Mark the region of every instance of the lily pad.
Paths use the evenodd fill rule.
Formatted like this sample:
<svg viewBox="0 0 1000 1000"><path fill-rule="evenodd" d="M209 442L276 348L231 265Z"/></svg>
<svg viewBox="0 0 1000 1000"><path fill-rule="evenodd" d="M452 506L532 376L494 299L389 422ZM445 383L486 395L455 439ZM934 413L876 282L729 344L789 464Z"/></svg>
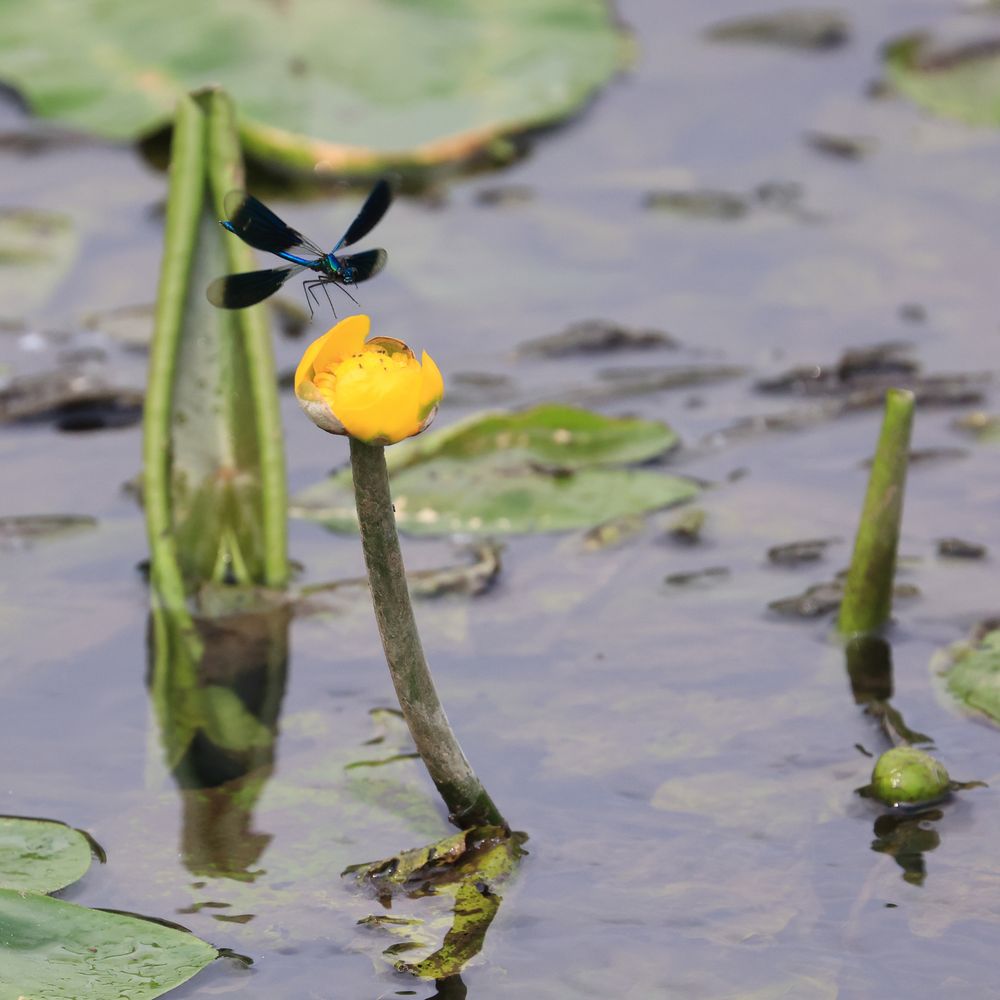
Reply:
<svg viewBox="0 0 1000 1000"><path fill-rule="evenodd" d="M0 817L0 888L45 893L55 892L79 880L89 869L91 862L91 847L86 837L78 831L60 822L16 817Z"/></svg>
<svg viewBox="0 0 1000 1000"><path fill-rule="evenodd" d="M944 676L947 689L958 701L970 708L987 716L996 722L1000 722L1000 628L995 628L981 637L978 642L958 644L949 651L950 665L946 668Z"/></svg>
<svg viewBox="0 0 1000 1000"><path fill-rule="evenodd" d="M885 57L888 79L897 91L923 108L936 114L977 125L1000 126L1000 37L981 38L971 42L947 45L936 42L927 34L917 33L902 37L888 46Z"/></svg>
<svg viewBox="0 0 1000 1000"><path fill-rule="evenodd" d="M18 317L43 303L72 264L78 249L78 234L67 216L25 208L0 209L0 301L4 317ZM0 25L4 17L0 13Z"/></svg>
<svg viewBox="0 0 1000 1000"><path fill-rule="evenodd" d="M365 173L387 165L420 166L462 160L488 151L510 133L554 122L577 110L621 67L627 48L606 0L452 0L445 4L402 4L388 0L299 0L295 4L207 5L195 0L149 7L122 0L81 0L68 8L58 0L13 0L0 10L0 63L4 82L19 89L34 112L116 140L139 138L170 123L179 95L207 84L221 84L240 105L242 140L249 155L296 170Z"/></svg>
<svg viewBox="0 0 1000 1000"><path fill-rule="evenodd" d="M0 1000L35 997L50 1000L76 1000L84 996L96 1000L153 1000L184 982L218 957L217 949L185 931L126 915L93 910L40 894L0 888Z"/></svg>
<svg viewBox="0 0 1000 1000"><path fill-rule="evenodd" d="M568 470L611 464L621 465L649 460L677 446L678 438L664 423L638 419L611 418L589 410L558 404L543 404L527 410L516 412L479 413L450 427L411 439L392 449L386 457L391 472L433 457L467 459L495 453L519 454L526 459L547 463Z"/></svg>
<svg viewBox="0 0 1000 1000"><path fill-rule="evenodd" d="M595 468L563 471L542 469L523 463L517 466L491 456L468 460L438 459L405 469L393 477L393 494L398 528L409 533L430 535L455 533L488 534L553 532L583 529L616 518L662 508L688 500L698 493L698 487L687 479L644 470ZM292 513L321 522L338 531L355 530L357 522L351 476L348 469L298 495Z"/></svg>
<svg viewBox="0 0 1000 1000"><path fill-rule="evenodd" d="M620 468L624 464L650 459L675 445L677 438L667 425L651 421L613 418L569 406L545 404L524 412L479 414L452 427L415 438L391 450L388 456L398 528L414 534L492 534L549 532L586 529L611 520L673 505L697 495L698 487L689 480L648 470ZM331 530L355 530L357 522L351 473L348 468L298 495L292 514L325 523Z"/></svg>

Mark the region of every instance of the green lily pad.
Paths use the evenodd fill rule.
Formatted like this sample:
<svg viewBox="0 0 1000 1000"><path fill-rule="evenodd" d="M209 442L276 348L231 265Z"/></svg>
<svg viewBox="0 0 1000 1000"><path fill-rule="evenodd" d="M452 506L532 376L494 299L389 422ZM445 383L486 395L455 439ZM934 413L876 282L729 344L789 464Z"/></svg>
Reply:
<svg viewBox="0 0 1000 1000"><path fill-rule="evenodd" d="M153 1000L189 979L219 956L215 948L187 932L127 915L94 910L39 894L0 888L0 1000L17 1000L22 997L49 1000L78 1000L83 996L95 1000Z"/></svg>
<svg viewBox="0 0 1000 1000"><path fill-rule="evenodd" d="M439 459L408 468L393 477L393 493L398 529L413 534L433 535L457 533L482 534L507 534L557 532L586 529L607 521L673 505L693 498L699 489L691 480L644 470L595 468L563 472L537 469L527 464L514 465L490 456L479 459L462 461ZM300 493L291 513L320 522L335 531L356 530L357 522L350 469Z"/></svg>
<svg viewBox="0 0 1000 1000"><path fill-rule="evenodd" d="M220 84L232 94L242 110L242 137L248 154L299 170L364 172L381 169L387 164L420 166L466 159L488 149L509 133L554 122L579 109L621 66L626 47L606 0L458 0L424 5L386 0L299 0L294 4L206 5L197 0L181 0L175 5L137 5L126 0L81 0L68 8L59 0L12 0L0 9L0 77L21 91L34 112L113 139L135 139L170 123L179 95L207 84Z"/></svg>
<svg viewBox="0 0 1000 1000"><path fill-rule="evenodd" d="M888 80L897 91L920 106L936 114L978 125L1000 126L1000 37L949 46L939 44L926 34L918 33L901 37L887 47L885 57Z"/></svg>
<svg viewBox="0 0 1000 1000"><path fill-rule="evenodd" d="M91 847L86 837L77 830L60 822L14 817L0 817L0 888L45 893L55 892L79 880L89 869L91 862Z"/></svg>
<svg viewBox="0 0 1000 1000"><path fill-rule="evenodd" d="M978 642L956 644L946 654L949 662L944 671L945 684L951 695L964 705L987 716L996 722L1000 722L1000 628L995 628L981 637Z"/></svg>
<svg viewBox="0 0 1000 1000"><path fill-rule="evenodd" d="M0 306L4 317L15 318L44 303L52 291L68 270L76 255L78 247L78 235L69 218L59 214L24 208L0 209Z"/></svg>
<svg viewBox="0 0 1000 1000"><path fill-rule="evenodd" d="M612 418L569 406L545 404L524 412L479 414L449 428L412 439L388 452L397 524L401 530L414 534L509 534L578 530L685 501L696 495L699 488L689 480L648 470L616 467L651 458L676 445L677 437L666 425L652 421ZM292 514L321 522L338 532L357 529L351 469L345 469L297 496Z"/></svg>
<svg viewBox="0 0 1000 1000"><path fill-rule="evenodd" d="M396 471L432 457L451 458L465 460L498 453L517 453L528 459L568 470L611 464L620 465L644 461L664 453L678 444L677 435L664 423L632 418L611 418L582 408L550 403L519 412L478 413L447 428L412 438L389 451L387 461L390 471Z"/></svg>

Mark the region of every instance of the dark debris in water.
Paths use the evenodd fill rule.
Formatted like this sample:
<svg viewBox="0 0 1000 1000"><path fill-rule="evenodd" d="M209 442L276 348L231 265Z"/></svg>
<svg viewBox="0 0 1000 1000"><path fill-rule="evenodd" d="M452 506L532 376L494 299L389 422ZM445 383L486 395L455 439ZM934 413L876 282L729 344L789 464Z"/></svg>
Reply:
<svg viewBox="0 0 1000 1000"><path fill-rule="evenodd" d="M742 195L716 190L703 189L691 191L669 190L651 191L643 198L643 206L651 210L668 212L693 218L723 221L741 219L749 213L750 206L747 198Z"/></svg>
<svg viewBox="0 0 1000 1000"><path fill-rule="evenodd" d="M909 376L919 373L919 364L912 356L912 346L907 342L889 341L862 348L846 350L836 363L819 363L795 367L778 375L759 380L756 384L758 390L771 394L830 395L848 391L868 379L886 376Z"/></svg>
<svg viewBox="0 0 1000 1000"><path fill-rule="evenodd" d="M96 527L98 522L95 518L83 515L50 515L27 515L0 517L0 548L17 548L24 547L37 540L62 535Z"/></svg>
<svg viewBox="0 0 1000 1000"><path fill-rule="evenodd" d="M946 558L977 560L985 557L987 553L986 546L956 537L947 537L937 540L937 552L939 556Z"/></svg>
<svg viewBox="0 0 1000 1000"><path fill-rule="evenodd" d="M869 137L861 137L819 132L808 132L805 138L807 145L814 150L834 159L852 162L861 160L868 156L875 148L875 140Z"/></svg>
<svg viewBox="0 0 1000 1000"><path fill-rule="evenodd" d="M783 617L804 618L813 618L822 616L839 608L844 592L844 582L840 579L812 585L800 594L770 602L767 607ZM892 592L896 598L906 598L919 596L920 590L912 584L897 584Z"/></svg>
<svg viewBox="0 0 1000 1000"><path fill-rule="evenodd" d="M773 13L730 19L708 28L705 35L713 41L761 44L806 51L829 51L846 45L850 36L850 25L836 9L784 9Z"/></svg>
<svg viewBox="0 0 1000 1000"><path fill-rule="evenodd" d="M582 387L574 390L572 396L567 398L568 402L590 405L642 395L730 381L746 374L746 369L731 365L684 365L680 366L611 368L598 372L600 384Z"/></svg>
<svg viewBox="0 0 1000 1000"><path fill-rule="evenodd" d="M711 586L721 582L730 576L730 568L719 566L712 566L693 571L673 573L664 577L664 584L673 587Z"/></svg>
<svg viewBox="0 0 1000 1000"><path fill-rule="evenodd" d="M488 539L463 548L462 551L470 557L468 562L449 566L407 572L406 577L412 596L420 598L436 598L451 594L478 596L490 590L498 580L502 569L501 553L504 548L501 544ZM368 582L367 577L359 577L301 587L299 592L300 610L308 610L310 599L342 589L367 588Z"/></svg>
<svg viewBox="0 0 1000 1000"><path fill-rule="evenodd" d="M774 395L791 395L838 400L843 410L851 411L883 405L885 392L890 388L908 389L916 395L918 404L924 407L966 405L982 400L985 386L992 380L990 374L981 372L934 375L922 375L920 363L912 356L912 346L905 342L888 341L861 348L846 350L836 363L820 363L796 367L778 375L760 380L755 384L759 391Z"/></svg>
<svg viewBox="0 0 1000 1000"><path fill-rule="evenodd" d="M921 324L927 322L927 310L922 304L909 302L901 304L898 309L898 315L900 320L907 323L916 324Z"/></svg>
<svg viewBox="0 0 1000 1000"><path fill-rule="evenodd" d="M746 194L708 188L684 190L678 189L653 190L644 195L642 203L645 209L695 219L717 221L733 221L741 219L760 209L791 216L801 221L815 221L820 217L803 206L804 190L800 183L786 181L769 181L759 184Z"/></svg>
<svg viewBox="0 0 1000 1000"><path fill-rule="evenodd" d="M103 377L82 371L59 371L15 377L0 393L0 422L51 422L61 430L80 431L130 426L139 422L142 416L143 394L136 390L111 385Z"/></svg>
<svg viewBox="0 0 1000 1000"><path fill-rule="evenodd" d="M674 541L681 544L691 546L701 542L702 532L707 516L706 512L703 508L692 507L684 510L672 521L667 530L667 536Z"/></svg>
<svg viewBox="0 0 1000 1000"><path fill-rule="evenodd" d="M638 536L645 527L645 518L641 515L631 515L613 519L598 525L588 530L583 537L583 548L588 551L598 551L619 546Z"/></svg>
<svg viewBox="0 0 1000 1000"><path fill-rule="evenodd" d="M822 558L826 550L830 545L842 541L834 537L802 540L771 547L767 553L768 559L773 565L790 566L817 561Z"/></svg>
<svg viewBox="0 0 1000 1000"><path fill-rule="evenodd" d="M527 185L508 184L510 185L497 185L481 188L476 192L474 199L476 204L487 207L507 207L526 203L534 199L534 190Z"/></svg>
<svg viewBox="0 0 1000 1000"><path fill-rule="evenodd" d="M557 358L576 354L587 355L637 349L675 348L679 345L672 336L664 331L645 328L631 328L612 321L596 319L590 319L571 324L559 333L534 339L521 344L518 350L521 355Z"/></svg>

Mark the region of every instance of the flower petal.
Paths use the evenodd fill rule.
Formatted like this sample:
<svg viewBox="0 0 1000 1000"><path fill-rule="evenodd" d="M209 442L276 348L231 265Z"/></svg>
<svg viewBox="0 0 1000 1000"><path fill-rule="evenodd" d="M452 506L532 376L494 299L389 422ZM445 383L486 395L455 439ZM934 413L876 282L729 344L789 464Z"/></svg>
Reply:
<svg viewBox="0 0 1000 1000"><path fill-rule="evenodd" d="M422 375L419 366L414 365L389 371L380 379L380 391L377 399L358 400L356 405L350 398L338 395L335 413L350 435L368 443L391 444L418 433L421 426L419 411L419 394Z"/></svg>
<svg viewBox="0 0 1000 1000"><path fill-rule="evenodd" d="M294 383L295 391L298 396L301 383L311 381L314 372L332 368L348 357L361 351L370 330L370 317L363 314L357 314L345 318L311 344L306 350L297 368Z"/></svg>
<svg viewBox="0 0 1000 1000"><path fill-rule="evenodd" d="M418 403L420 419L425 420L437 408L443 396L444 390L443 378L438 367L431 357L424 351L421 358L421 368L422 376Z"/></svg>

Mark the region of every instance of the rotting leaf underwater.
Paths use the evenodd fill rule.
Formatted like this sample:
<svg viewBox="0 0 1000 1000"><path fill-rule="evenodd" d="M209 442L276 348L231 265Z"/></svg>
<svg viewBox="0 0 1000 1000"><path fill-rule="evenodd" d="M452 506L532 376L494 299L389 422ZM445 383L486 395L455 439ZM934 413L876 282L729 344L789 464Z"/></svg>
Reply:
<svg viewBox="0 0 1000 1000"><path fill-rule="evenodd" d="M373 889L378 899L387 909L398 894L412 900L432 901L433 897L451 897L453 901L447 929L438 947L423 957L393 961L394 969L426 979L441 980L458 974L481 950L487 930L503 901L495 889L512 875L521 856L526 835L511 832L499 827L480 827L458 833L443 840L372 863L350 866L343 874L353 874L359 884ZM400 916L371 915L359 921L361 925L390 931L402 940L382 952L390 960L401 954L434 948L433 929L440 922Z"/></svg>

